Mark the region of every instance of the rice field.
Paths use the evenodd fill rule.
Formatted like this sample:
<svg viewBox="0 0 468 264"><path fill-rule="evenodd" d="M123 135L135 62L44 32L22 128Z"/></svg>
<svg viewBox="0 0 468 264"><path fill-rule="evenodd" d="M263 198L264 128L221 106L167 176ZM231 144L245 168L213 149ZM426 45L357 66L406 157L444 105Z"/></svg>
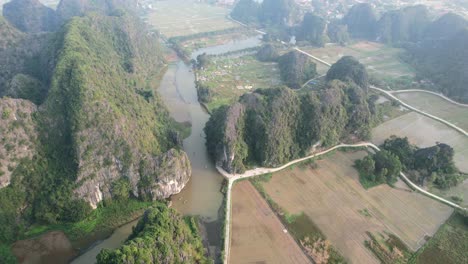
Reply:
<svg viewBox="0 0 468 264"><path fill-rule="evenodd" d="M444 119L454 124L467 131L468 131L468 107L458 106L447 101L435 95L427 93L421 92L405 92L403 93L393 93L396 97L414 107L428 113Z"/></svg>
<svg viewBox="0 0 468 264"><path fill-rule="evenodd" d="M292 169L286 169L273 175L269 181L263 184L264 189L271 199L290 214L297 214L304 213L316 224L327 238L350 263L379 263L378 259L365 247L364 242L370 238L365 232L382 233L387 232L398 236L411 250L415 251L425 243L426 236L432 236L450 215L453 210L449 207L410 190L401 182L396 183L396 188L392 188L387 185L382 185L366 190L360 185L357 171L353 168L354 160L364 157L367 153L363 151L349 153L339 152L317 162L319 168L312 168L308 166L298 166Z"/></svg>
<svg viewBox="0 0 468 264"><path fill-rule="evenodd" d="M192 0L171 0L169 1L157 1L152 4L153 11L146 17L148 23L158 30L162 34L168 38L176 36L180 36L191 35L203 32L208 32L217 31L230 28L239 27L237 23L230 21L226 17L230 11L228 9L204 3L200 3Z"/></svg>
<svg viewBox="0 0 468 264"><path fill-rule="evenodd" d="M362 41L348 46L332 45L320 48L306 47L300 48L303 50L331 64L335 63L339 59L344 56L353 56L366 66L369 73L381 78L398 78L406 76L413 77L415 73L413 69L407 64L398 59L402 51L401 49L393 48L380 43L366 41ZM325 74L328 69L329 68L323 65L318 65L318 70L320 74ZM321 64L318 61L317 64Z"/></svg>
<svg viewBox="0 0 468 264"><path fill-rule="evenodd" d="M276 263L280 264L287 263L311 263L288 232L284 232L285 228L266 202L249 181L241 181L234 185L232 191L232 217L230 258L228 263Z"/></svg>

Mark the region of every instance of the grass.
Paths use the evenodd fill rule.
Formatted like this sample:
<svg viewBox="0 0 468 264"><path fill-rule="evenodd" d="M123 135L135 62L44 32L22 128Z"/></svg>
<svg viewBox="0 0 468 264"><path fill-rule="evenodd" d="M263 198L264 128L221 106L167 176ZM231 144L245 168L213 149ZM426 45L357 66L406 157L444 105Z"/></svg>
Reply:
<svg viewBox="0 0 468 264"><path fill-rule="evenodd" d="M468 263L468 219L463 217L460 213L454 213L426 245L417 252L415 256L411 259L410 263L443 263L447 264L464 263Z"/></svg>
<svg viewBox="0 0 468 264"><path fill-rule="evenodd" d="M173 126L180 134L182 138L183 139L184 139L188 138L191 134L192 127L191 123L187 121L185 122L178 122L174 120Z"/></svg>
<svg viewBox="0 0 468 264"><path fill-rule="evenodd" d="M33 226L26 231L24 235L27 238L36 237L46 232L54 230L59 230L64 232L73 244L82 243L86 238L92 234L109 234L116 228L141 216L146 209L157 202L144 202L134 199L129 199L128 201L120 202L115 201L110 203L105 206L100 206L95 210L88 217L81 221L76 223L52 225L37 225Z"/></svg>
<svg viewBox="0 0 468 264"><path fill-rule="evenodd" d="M208 89L211 95L211 99L207 102L207 106L210 111L220 106L232 103L238 99L238 97L247 92L250 92L258 88L269 88L277 86L281 84L279 77L279 70L276 63L264 63L259 61L252 55L244 55L246 56L236 57L226 56L212 57L211 62L206 68L197 72L197 79L200 85Z"/></svg>
<svg viewBox="0 0 468 264"><path fill-rule="evenodd" d="M384 233L385 234L380 233L376 234L369 232L367 232L368 237L369 235L370 240L365 241L365 245L370 249L383 264L402 264L407 263L412 253L404 243L396 236L392 234Z"/></svg>

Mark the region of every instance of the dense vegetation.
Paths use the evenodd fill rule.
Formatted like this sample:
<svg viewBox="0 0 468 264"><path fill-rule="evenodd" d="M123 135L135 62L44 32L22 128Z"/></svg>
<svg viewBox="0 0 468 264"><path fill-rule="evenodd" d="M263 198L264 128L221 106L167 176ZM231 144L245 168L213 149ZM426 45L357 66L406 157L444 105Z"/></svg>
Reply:
<svg viewBox="0 0 468 264"><path fill-rule="evenodd" d="M237 103L227 107L221 107L215 111L206 125L205 130L207 137L207 147L210 154L217 163L230 172L242 172L249 166L256 164L264 166L277 166L290 160L304 155L308 153L312 145L320 141L323 146L330 146L348 138L368 138L370 134L370 124L372 116L367 100L366 90L349 80L345 82L337 80L330 80L327 84L317 90L298 93L287 88L259 89L253 93L243 95Z"/></svg>
<svg viewBox="0 0 468 264"><path fill-rule="evenodd" d="M174 180L183 185L190 175L190 166L184 153L179 150L181 141L172 119L154 89L156 78L164 68L157 40L147 32L138 19L123 11L110 17L97 13L71 19L59 32L47 35L47 48L42 56L48 68L36 63L33 69L45 68L44 72L20 68L9 73L5 81L15 88L8 91L10 95L27 98L42 106L34 116L34 129L38 131L37 150L33 157L19 160L18 166L10 168L12 172L10 185L0 190L0 243L3 253L4 246L27 235L35 225L58 226L69 226L73 223L82 223L87 227L78 232L88 233L99 227L93 217L92 207L108 207L115 202L130 205L136 196L145 201L167 197L162 182ZM9 36L8 42L1 38L0 43L8 51L15 48L15 42L30 38L16 31L1 19L0 32ZM118 218L119 213L132 217L127 210L121 210L111 217ZM32 61L43 62L34 57Z"/></svg>
<svg viewBox="0 0 468 264"><path fill-rule="evenodd" d="M294 89L299 89L308 80L314 78L317 74L316 68L316 64L306 55L297 51L291 51L281 56L278 60L280 71L281 78L285 84Z"/></svg>
<svg viewBox="0 0 468 264"><path fill-rule="evenodd" d="M38 0L13 0L13 1L6 3L3 8L3 13L4 17L12 23L15 27L24 32L38 32L53 31L57 30L61 23L61 21L53 9L49 8L44 5Z"/></svg>
<svg viewBox="0 0 468 264"><path fill-rule="evenodd" d="M349 82L349 81L353 82L360 87L366 91L367 91L369 83L369 79L368 74L364 65L359 62L358 60L351 56L344 56L334 64L330 68L326 75L326 80L329 81L336 79L345 82Z"/></svg>
<svg viewBox="0 0 468 264"><path fill-rule="evenodd" d="M387 183L391 184L395 182L400 170L404 169L412 180L419 185L432 184L441 189L452 187L464 180L464 176L458 171L453 162L454 151L448 144L438 143L434 146L425 148L419 148L410 144L407 138L400 138L392 136L383 143L381 147L383 150L373 155L370 155L361 160L356 161L356 166L360 172L364 180L360 180L363 184L376 185L385 182L385 177Z"/></svg>
<svg viewBox="0 0 468 264"><path fill-rule="evenodd" d="M325 33L327 23L324 19L314 14L310 13L306 13L300 26L296 30L295 35L297 41L307 41L314 45L319 46L323 46L326 41L326 31Z"/></svg>
<svg viewBox="0 0 468 264"><path fill-rule="evenodd" d="M279 55L279 54L275 46L271 44L265 44L259 49L256 55L256 56L259 61L266 62L276 61L278 59Z"/></svg>
<svg viewBox="0 0 468 264"><path fill-rule="evenodd" d="M346 24L348 28L350 35L354 38L372 39L374 37L376 28L377 17L375 12L371 5L367 3L355 4L352 8L351 8L343 19L344 24Z"/></svg>
<svg viewBox="0 0 468 264"><path fill-rule="evenodd" d="M390 11L384 14L379 21L377 27L377 39L383 42L392 44L393 43L415 42L421 39L430 21L428 11L426 7L422 5L413 6L393 11Z"/></svg>
<svg viewBox="0 0 468 264"><path fill-rule="evenodd" d="M468 263L468 216L466 212L464 213L459 211L453 213L451 217L440 228L430 241L429 241L421 248L418 251L412 259L410 263L418 263L422 264L427 263L445 263L449 264Z"/></svg>
<svg viewBox="0 0 468 264"><path fill-rule="evenodd" d="M468 32L467 21L460 17L454 19L453 15L446 15L450 17L442 17L431 25L426 33L426 39L417 44L407 46L408 51L406 60L418 70L421 76L429 79L436 83L440 91L453 99L464 102L468 102L468 89L466 85L468 81L468 76L464 73L468 72L468 54L466 47L468 44ZM445 23L446 19L455 23ZM433 31L438 27L440 31Z"/></svg>
<svg viewBox="0 0 468 264"><path fill-rule="evenodd" d="M240 21L244 23L256 23L258 22L260 5L257 1L251 0L240 0L235 6L230 15L233 19Z"/></svg>
<svg viewBox="0 0 468 264"><path fill-rule="evenodd" d="M186 218L184 219L173 210L162 204L159 204L146 211L144 215L135 228L125 244L119 248L114 250L103 249L97 257L97 264L154 263L211 263L205 256L205 250L203 247L200 236L198 234L198 224L196 218Z"/></svg>

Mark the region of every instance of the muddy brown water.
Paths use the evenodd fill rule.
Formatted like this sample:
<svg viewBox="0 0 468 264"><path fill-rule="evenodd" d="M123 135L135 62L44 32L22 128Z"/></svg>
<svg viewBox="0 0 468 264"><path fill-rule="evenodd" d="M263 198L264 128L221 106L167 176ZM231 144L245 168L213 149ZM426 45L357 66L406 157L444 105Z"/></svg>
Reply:
<svg viewBox="0 0 468 264"><path fill-rule="evenodd" d="M210 116L199 103L195 85L195 76L190 66L180 60L169 66L162 80L158 90L173 118L180 122L190 122L192 126L192 134L184 140L184 149L188 154L192 167L192 178L180 194L174 195L171 199L173 207L184 215L196 215L200 217L203 227L204 244L208 246L211 257L219 257L221 243L221 223L219 219L223 197L221 191L223 179L217 172L214 165L208 156L205 145L205 136L203 129ZM62 232L49 232L36 239L20 241L16 243L13 249L21 263L68 263L77 253L69 241ZM87 264L94 263L97 255L103 248L112 249L118 248L127 239L138 220L135 220L116 229L110 237L96 242L82 254L72 260L72 264ZM198 54L206 53L212 55L216 55L258 46L262 43L259 36L231 42L222 45L200 49L191 54L194 59Z"/></svg>

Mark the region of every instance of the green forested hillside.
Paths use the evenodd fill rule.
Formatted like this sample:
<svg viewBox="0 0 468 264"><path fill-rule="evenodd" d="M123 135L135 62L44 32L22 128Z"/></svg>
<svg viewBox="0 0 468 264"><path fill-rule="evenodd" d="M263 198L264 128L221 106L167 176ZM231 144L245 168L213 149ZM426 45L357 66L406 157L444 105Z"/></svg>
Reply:
<svg viewBox="0 0 468 264"><path fill-rule="evenodd" d="M253 93L242 96L239 101L228 107L221 107L215 111L206 125L205 130L207 137L207 147L210 154L217 163L229 172L242 172L249 166L257 165L270 167L281 165L293 159L307 154L313 144L319 142L324 146L329 146L350 138L368 138L370 133L370 124L372 116L367 100L367 93L365 89L355 84L353 80L340 81L336 78L330 81L323 87L315 91L296 92L287 88L265 89L258 89Z"/></svg>
<svg viewBox="0 0 468 264"><path fill-rule="evenodd" d="M197 263L201 264L210 262L205 256L205 252L198 231L197 221L193 218L187 218L183 219L175 210L167 208L165 205L157 205L146 212L133 231L126 243L118 249L112 250L105 249L97 256L97 264L120 264L143 263L151 264L162 263Z"/></svg>
<svg viewBox="0 0 468 264"><path fill-rule="evenodd" d="M191 172L187 156L180 148L180 138L166 109L155 91L157 78L165 68L157 40L148 33L138 19L124 12L116 16L108 16L96 13L74 18L50 38L48 47L51 51L47 59L53 62L47 96L29 123L15 122L15 126L32 126L38 135L35 143L35 155L21 159L11 170L11 184L0 190L0 247L24 236L32 225L64 224L86 219L92 208L104 201L119 200L137 197L146 200L161 199L181 190L189 179ZM90 219L91 223L86 232L92 232L97 223ZM35 86L34 82L26 80L27 85Z"/></svg>

